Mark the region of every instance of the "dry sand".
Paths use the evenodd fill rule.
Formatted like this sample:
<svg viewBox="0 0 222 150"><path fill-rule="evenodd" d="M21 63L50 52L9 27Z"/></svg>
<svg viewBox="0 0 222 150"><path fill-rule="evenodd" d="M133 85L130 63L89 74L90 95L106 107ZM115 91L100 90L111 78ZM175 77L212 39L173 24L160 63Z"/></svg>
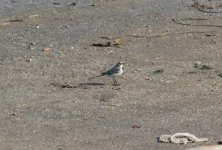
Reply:
<svg viewBox="0 0 222 150"><path fill-rule="evenodd" d="M2 150L116 150L183 150L197 145L196 144L180 145L158 143L156 138L163 134L172 134L178 132L188 132L200 137L206 137L210 140L205 144L213 144L222 139L222 97L222 79L219 75L222 71L222 46L221 13L206 13L192 7L193 1L189 0L170 0L166 1L160 0L88 0L76 1L76 5L69 5L74 1L55 1L58 3L39 1L33 4L28 1L22 0L12 2L8 1L0 2L0 72L0 146ZM111 78L103 77L88 82L88 78L108 69L119 61L126 62L125 71L123 77L118 79L120 86L113 86ZM185 23L208 25L217 25L216 27L210 26L192 26L178 24L171 20L174 18ZM212 68L206 70L193 67L196 62L201 62ZM110 41L112 46L102 47L91 46L94 43L105 44ZM118 37L121 45L117 46L112 43ZM221 8L212 8L216 11Z"/></svg>

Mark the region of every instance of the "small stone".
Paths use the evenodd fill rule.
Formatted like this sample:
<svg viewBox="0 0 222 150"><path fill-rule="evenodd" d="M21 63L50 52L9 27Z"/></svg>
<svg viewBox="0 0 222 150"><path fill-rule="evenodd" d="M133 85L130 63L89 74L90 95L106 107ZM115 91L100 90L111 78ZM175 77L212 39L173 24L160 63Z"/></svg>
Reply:
<svg viewBox="0 0 222 150"><path fill-rule="evenodd" d="M49 47L46 48L44 48L43 51L51 51L53 49Z"/></svg>
<svg viewBox="0 0 222 150"><path fill-rule="evenodd" d="M69 5L76 6L76 2L73 2Z"/></svg>
<svg viewBox="0 0 222 150"><path fill-rule="evenodd" d="M31 62L32 60L33 59L29 58L25 60L28 62Z"/></svg>
<svg viewBox="0 0 222 150"><path fill-rule="evenodd" d="M156 70L152 73L156 74L160 74L164 72L164 70L163 69L160 69Z"/></svg>
<svg viewBox="0 0 222 150"><path fill-rule="evenodd" d="M12 113L9 115L16 116L16 113Z"/></svg>
<svg viewBox="0 0 222 150"><path fill-rule="evenodd" d="M134 124L136 125L132 125L131 128L135 129L136 128L141 128L141 125L140 125Z"/></svg>
<svg viewBox="0 0 222 150"><path fill-rule="evenodd" d="M221 79L222 77L222 73L219 73L218 75Z"/></svg>
<svg viewBox="0 0 222 150"><path fill-rule="evenodd" d="M35 42L31 42L30 45L32 46L37 44Z"/></svg>
<svg viewBox="0 0 222 150"><path fill-rule="evenodd" d="M115 51L112 51L108 52L108 54L113 54L114 52Z"/></svg>

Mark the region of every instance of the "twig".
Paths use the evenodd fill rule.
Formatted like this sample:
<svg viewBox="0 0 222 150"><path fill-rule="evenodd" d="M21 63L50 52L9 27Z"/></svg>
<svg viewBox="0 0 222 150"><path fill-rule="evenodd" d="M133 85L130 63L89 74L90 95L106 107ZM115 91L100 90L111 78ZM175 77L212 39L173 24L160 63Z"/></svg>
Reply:
<svg viewBox="0 0 222 150"><path fill-rule="evenodd" d="M211 11L203 9L197 6L196 9L197 7L197 11L198 10L205 13L222 13L222 11Z"/></svg>
<svg viewBox="0 0 222 150"><path fill-rule="evenodd" d="M112 43L111 42L108 42L104 43L93 43L92 46L97 47L111 47L112 45Z"/></svg>
<svg viewBox="0 0 222 150"><path fill-rule="evenodd" d="M160 37L171 36L185 34L194 34L192 33L203 34L207 32L182 32L180 33L168 33L167 35L167 33L160 35L149 36L137 35L128 35L130 36L138 38L155 38Z"/></svg>
<svg viewBox="0 0 222 150"><path fill-rule="evenodd" d="M193 7L202 12L207 13L222 13L222 11L210 11L209 9L213 9L214 7L202 4L199 3L199 2L195 2L190 6ZM208 10L206 9L207 7L208 9Z"/></svg>
<svg viewBox="0 0 222 150"><path fill-rule="evenodd" d="M79 86L74 85L70 85L65 83L65 84L54 83L50 83L50 85L63 88L77 88Z"/></svg>
<svg viewBox="0 0 222 150"><path fill-rule="evenodd" d="M23 22L23 19L21 18L17 19L12 19L7 22Z"/></svg>
<svg viewBox="0 0 222 150"><path fill-rule="evenodd" d="M185 18L182 20L200 20L198 21L206 20L210 20L206 18Z"/></svg>
<svg viewBox="0 0 222 150"><path fill-rule="evenodd" d="M201 24L197 24L185 23L178 20L174 18L173 20L172 18L172 21L178 24L182 25L195 26L199 26L212 27L222 27L222 25L213 25Z"/></svg>
<svg viewBox="0 0 222 150"><path fill-rule="evenodd" d="M130 36L138 38L155 38L159 37L170 36L166 34L161 34L163 35L158 35L150 36L136 35L128 35Z"/></svg>

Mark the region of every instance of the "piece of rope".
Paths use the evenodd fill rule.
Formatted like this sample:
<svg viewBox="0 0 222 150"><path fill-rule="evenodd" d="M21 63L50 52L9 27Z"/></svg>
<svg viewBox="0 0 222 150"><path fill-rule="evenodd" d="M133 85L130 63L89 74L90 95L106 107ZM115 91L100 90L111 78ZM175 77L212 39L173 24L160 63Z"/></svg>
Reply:
<svg viewBox="0 0 222 150"><path fill-rule="evenodd" d="M195 136L189 133L176 133L172 135L162 135L159 137L159 141L165 143L183 144L198 142L205 142L209 140L206 138L198 138Z"/></svg>

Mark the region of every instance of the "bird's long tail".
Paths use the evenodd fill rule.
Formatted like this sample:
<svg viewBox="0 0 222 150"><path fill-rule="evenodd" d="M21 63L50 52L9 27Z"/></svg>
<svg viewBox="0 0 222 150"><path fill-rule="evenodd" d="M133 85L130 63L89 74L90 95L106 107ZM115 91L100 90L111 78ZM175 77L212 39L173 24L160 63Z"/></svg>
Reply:
<svg viewBox="0 0 222 150"><path fill-rule="evenodd" d="M103 74L100 74L100 75L88 78L88 80L91 80L98 77L103 76Z"/></svg>

